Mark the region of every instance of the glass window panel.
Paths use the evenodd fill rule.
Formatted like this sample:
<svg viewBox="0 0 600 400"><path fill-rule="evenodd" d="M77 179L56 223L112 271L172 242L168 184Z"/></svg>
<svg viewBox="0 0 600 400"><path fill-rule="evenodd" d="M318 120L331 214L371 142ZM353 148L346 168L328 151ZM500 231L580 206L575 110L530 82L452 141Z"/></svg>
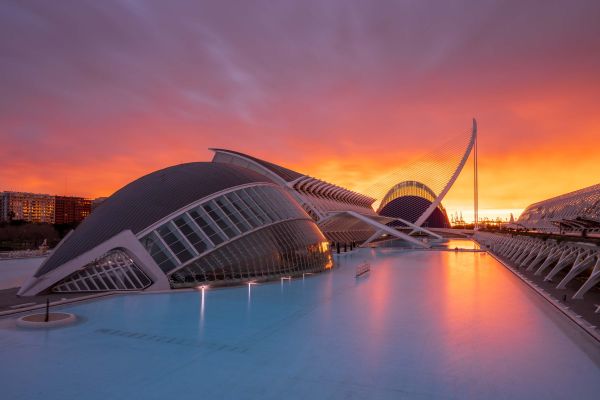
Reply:
<svg viewBox="0 0 600 400"><path fill-rule="evenodd" d="M265 187L256 188L257 195L261 196L264 202L271 210L277 217L277 220L283 220L287 218L287 214L284 210L284 206L282 204L282 200L280 194L275 190L269 190L273 188Z"/></svg>
<svg viewBox="0 0 600 400"><path fill-rule="evenodd" d="M108 290L107 286L105 285L103 280L100 277L96 276L92 278L94 282L100 289L101 290Z"/></svg>
<svg viewBox="0 0 600 400"><path fill-rule="evenodd" d="M127 273L128 272L128 268L121 268L119 272L121 278L125 285L128 289L133 289L137 287L139 285L137 281L131 279Z"/></svg>
<svg viewBox="0 0 600 400"><path fill-rule="evenodd" d="M260 196L255 188L246 189L251 197L260 208L267 214L271 221L275 222L281 219L277 213L274 210L272 205L266 202L262 196Z"/></svg>
<svg viewBox="0 0 600 400"><path fill-rule="evenodd" d="M278 208L281 213L286 219L299 217L295 211L293 199L290 199L288 195L281 189L268 187L266 189L266 193L273 202L278 202Z"/></svg>
<svg viewBox="0 0 600 400"><path fill-rule="evenodd" d="M270 226L238 239L215 250L186 267L176 272L171 278L171 282L178 287L191 286L206 281L215 280L234 280L245 279L256 276L272 277L284 274L297 273L304 271L317 271L324 268L329 261L329 254L323 251L322 244L324 239L312 221L302 220L296 220Z"/></svg>
<svg viewBox="0 0 600 400"><path fill-rule="evenodd" d="M249 224L254 228L255 228L261 225L260 221L242 200L235 193L231 193L225 196L230 202Z"/></svg>
<svg viewBox="0 0 600 400"><path fill-rule="evenodd" d="M216 203L227 216L236 226L241 232L245 232L249 230L250 226L238 211L229 201L224 195L220 198L215 200Z"/></svg>
<svg viewBox="0 0 600 400"><path fill-rule="evenodd" d="M122 276L123 283L124 283L126 288L129 289L134 289L135 287L130 280L129 280L127 276Z"/></svg>
<svg viewBox="0 0 600 400"><path fill-rule="evenodd" d="M121 289L125 287L125 284L122 278L119 273L121 271L117 270L113 270L106 274L106 276L109 276L117 287L117 288Z"/></svg>
<svg viewBox="0 0 600 400"><path fill-rule="evenodd" d="M224 268L216 255L216 254L222 250L219 250L212 253L208 256L206 258L206 263L208 263L213 269L215 273L215 280L224 280L226 275L225 272Z"/></svg>
<svg viewBox="0 0 600 400"><path fill-rule="evenodd" d="M210 202L203 205L204 209L212 219L225 234L230 238L237 236L239 232L227 218L224 214L214 203Z"/></svg>
<svg viewBox="0 0 600 400"><path fill-rule="evenodd" d="M107 287L111 290L116 290L116 288L114 284L109 280L111 279L107 279L105 278L107 277L103 276L99 279L102 280L104 282Z"/></svg>
<svg viewBox="0 0 600 400"><path fill-rule="evenodd" d="M136 275L144 286L146 286L152 283L150 279L140 270L136 268L134 269L133 269Z"/></svg>
<svg viewBox="0 0 600 400"><path fill-rule="evenodd" d="M237 192L236 192L244 202L252 211L255 216L261 221L261 225L272 222L272 220L252 198L248 192L248 188Z"/></svg>
<svg viewBox="0 0 600 400"><path fill-rule="evenodd" d="M161 241L156 237L154 232L153 232L141 238L141 242L160 268L165 272L167 272L175 268L175 262L169 252L164 247Z"/></svg>
<svg viewBox="0 0 600 400"><path fill-rule="evenodd" d="M89 288L91 289L89 290L99 290L97 286L95 284L91 278L87 277L83 279L84 280Z"/></svg>
<svg viewBox="0 0 600 400"><path fill-rule="evenodd" d="M189 214L194 220L214 245L218 245L224 242L225 237L222 237L220 231L219 233L217 228L212 226L212 222L202 209L198 207L198 209L190 211Z"/></svg>
<svg viewBox="0 0 600 400"><path fill-rule="evenodd" d="M189 260L193 257L193 254L189 251L184 242L178 235L176 231L168 223L161 226L156 230L178 259L183 263Z"/></svg>
<svg viewBox="0 0 600 400"><path fill-rule="evenodd" d="M289 215L296 209L295 204L292 198L283 189L279 188L270 187L266 187L265 191L270 197L274 199L280 204L279 208L284 211Z"/></svg>
<svg viewBox="0 0 600 400"><path fill-rule="evenodd" d="M197 232L195 228L195 224L188 220L186 215L182 215L174 220L174 223L183 234L190 243L197 251L200 254L207 250L208 246L205 240L200 236L200 232Z"/></svg>
<svg viewBox="0 0 600 400"><path fill-rule="evenodd" d="M75 282L78 288L79 287L81 291L87 291L91 290L89 288L84 281L85 280L79 279L75 280Z"/></svg>
<svg viewBox="0 0 600 400"><path fill-rule="evenodd" d="M129 279L133 284L136 288L142 288L144 285L133 271L132 269L128 268L125 273Z"/></svg>

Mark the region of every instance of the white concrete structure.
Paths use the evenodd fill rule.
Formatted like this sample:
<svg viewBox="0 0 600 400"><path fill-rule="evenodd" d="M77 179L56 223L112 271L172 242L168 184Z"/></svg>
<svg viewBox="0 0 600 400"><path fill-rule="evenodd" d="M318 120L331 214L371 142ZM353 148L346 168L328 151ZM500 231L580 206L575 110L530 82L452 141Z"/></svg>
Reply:
<svg viewBox="0 0 600 400"><path fill-rule="evenodd" d="M420 226L398 218L379 216L372 208L375 199L318 179L311 177L245 154L225 149L211 149L216 153L212 162L231 164L251 169L269 178L286 190L316 222L327 239L334 242L365 244L377 238L386 233L409 242L418 247L429 247L429 245L408 235L386 226L389 222L398 221L411 228L416 232L435 238L442 237Z"/></svg>
<svg viewBox="0 0 600 400"><path fill-rule="evenodd" d="M417 220L414 225L421 226L434 211L438 207L439 207L442 201L459 176L467 161L471 152L476 144L477 138L477 123L474 117L472 123L472 129L471 136L464 153L457 167L444 187L431 204ZM477 191L477 183L475 180L475 194ZM475 199L475 207L477 207L477 196ZM475 223L477 226L477 217L475 219ZM477 216L477 210L475 210L475 215Z"/></svg>
<svg viewBox="0 0 600 400"><path fill-rule="evenodd" d="M517 224L525 229L551 233L557 233L582 232L591 233L593 232L600 233L600 183L583 189L568 193L532 204L528 206L518 219Z"/></svg>
<svg viewBox="0 0 600 400"><path fill-rule="evenodd" d="M207 284L216 285L255 280L265 280L280 276L322 271L331 267L329 244L309 215L283 190L266 177L246 168L216 163L187 163L153 172L127 185L111 196L58 245L19 292L20 296L35 295L46 292L88 292L162 290Z"/></svg>
<svg viewBox="0 0 600 400"><path fill-rule="evenodd" d="M528 271L535 271L535 275L542 275L545 281L552 282L559 272L566 270L567 274L557 284L556 289L564 289L577 276L590 271L585 283L579 287L573 297L574 299L583 298L588 291L600 282L600 247L592 244L575 242L568 242L558 243L553 239L544 240L532 237L481 232L477 232L475 237L478 242L486 247L493 253L500 256L518 267L524 268Z"/></svg>

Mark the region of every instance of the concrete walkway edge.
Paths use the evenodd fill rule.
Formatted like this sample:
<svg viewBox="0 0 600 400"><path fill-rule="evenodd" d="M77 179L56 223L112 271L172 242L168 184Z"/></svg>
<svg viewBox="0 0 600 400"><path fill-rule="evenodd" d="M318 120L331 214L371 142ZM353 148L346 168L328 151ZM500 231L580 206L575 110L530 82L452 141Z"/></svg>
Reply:
<svg viewBox="0 0 600 400"><path fill-rule="evenodd" d="M545 299L549 303L583 330L599 343L600 343L600 334L596 328L580 316L564 306L558 300L544 292L530 282L511 266L489 251L486 252L505 267L539 295Z"/></svg>

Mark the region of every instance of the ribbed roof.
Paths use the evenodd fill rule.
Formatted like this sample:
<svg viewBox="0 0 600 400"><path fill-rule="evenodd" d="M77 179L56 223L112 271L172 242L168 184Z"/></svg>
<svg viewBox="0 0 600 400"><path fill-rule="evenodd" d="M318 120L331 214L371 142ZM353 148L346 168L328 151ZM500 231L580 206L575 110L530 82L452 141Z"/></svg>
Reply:
<svg viewBox="0 0 600 400"><path fill-rule="evenodd" d="M379 206L379 210L382 210L386 205L394 200L394 199L406 196L411 196L420 197L426 199L431 203L434 202L437 196L433 190L423 183L416 181L402 181L391 188L383 198Z"/></svg>
<svg viewBox="0 0 600 400"><path fill-rule="evenodd" d="M211 148L210 150L223 152L235 154L243 157L253 161L257 163L266 168L272 172L276 174L286 181L290 182L306 175L297 172L275 164L256 158L246 154L230 150L218 148Z"/></svg>
<svg viewBox="0 0 600 400"><path fill-rule="evenodd" d="M191 203L216 192L240 185L258 182L271 182L268 178L249 169L228 164L205 162L197 162L173 166L151 173L136 180L117 191L107 199L88 217L81 223L65 242L61 244L41 266L34 276L38 277L54 269L91 249L121 232L128 229L136 234L171 213Z"/></svg>

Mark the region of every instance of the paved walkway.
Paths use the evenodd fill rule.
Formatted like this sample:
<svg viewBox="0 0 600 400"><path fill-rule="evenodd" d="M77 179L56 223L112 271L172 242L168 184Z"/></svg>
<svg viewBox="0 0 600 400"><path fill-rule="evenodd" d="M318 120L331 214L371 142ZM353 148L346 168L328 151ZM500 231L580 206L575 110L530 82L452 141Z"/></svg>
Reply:
<svg viewBox="0 0 600 400"><path fill-rule="evenodd" d="M84 299L90 298L90 293L80 293L66 294L64 293L35 296L21 297L17 296L18 288L11 288L0 290L0 316L7 315L39 308L44 307L46 303L46 299L50 299L52 305L56 305ZM100 295L92 295L92 297L96 297Z"/></svg>
<svg viewBox="0 0 600 400"><path fill-rule="evenodd" d="M595 313L600 303L600 290L597 288L591 290L586 294L584 299L571 299L581 284L575 278L566 289L556 289L557 282L560 282L566 273L564 270L562 275L557 275L552 282L544 281L544 275L535 275L533 271L528 271L522 267L518 268L513 266L509 261L501 257L493 255L498 259L506 266L510 268L535 289L540 291L560 307L574 313L575 318L582 318L595 328L596 335L600 335L600 313Z"/></svg>

